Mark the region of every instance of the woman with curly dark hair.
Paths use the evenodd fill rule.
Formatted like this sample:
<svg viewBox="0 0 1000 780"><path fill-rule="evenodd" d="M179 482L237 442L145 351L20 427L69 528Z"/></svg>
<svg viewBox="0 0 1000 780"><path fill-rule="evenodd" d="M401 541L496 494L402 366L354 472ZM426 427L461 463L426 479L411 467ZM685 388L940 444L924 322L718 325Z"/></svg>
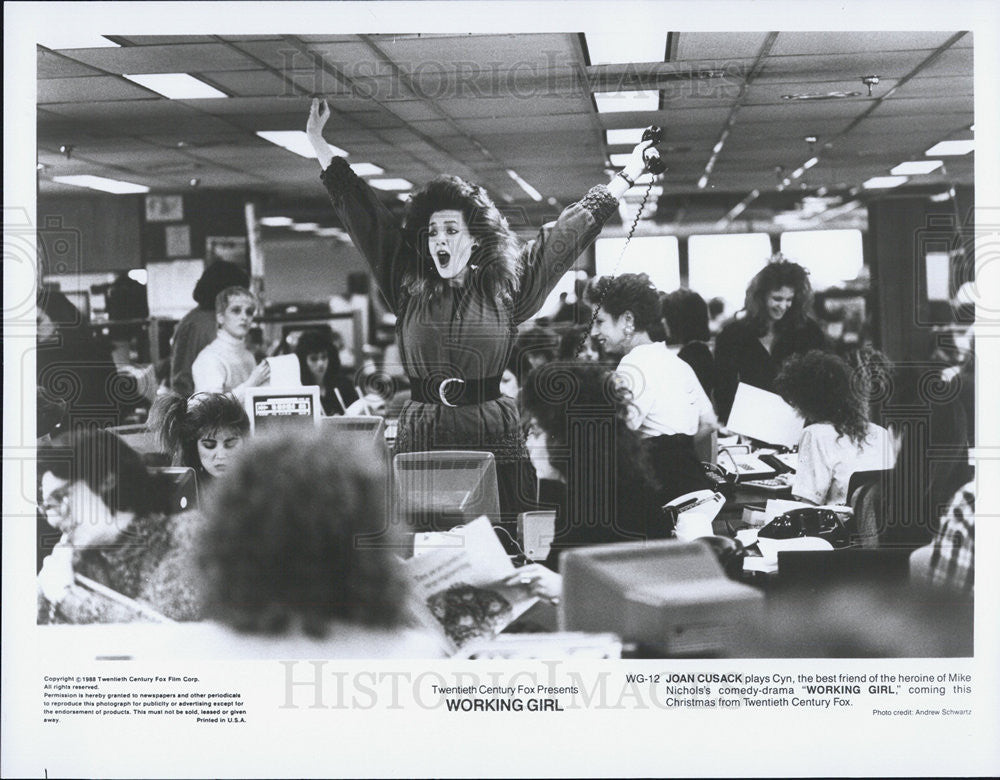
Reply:
<svg viewBox="0 0 1000 780"><path fill-rule="evenodd" d="M320 398L324 413L328 416L345 414L349 406L359 399L354 384L348 377L342 375L340 357L329 332L317 328L307 330L301 333L295 347L295 353L299 360L301 381L303 385L318 385L320 389Z"/></svg>
<svg viewBox="0 0 1000 780"><path fill-rule="evenodd" d="M807 314L813 297L807 269L778 255L753 277L747 289L743 314L727 324L717 336L715 352L715 403L720 419L728 419L738 385L742 382L769 391L773 390L774 379L783 361L792 354L800 354L812 349L825 349L826 340L821 329Z"/></svg>
<svg viewBox="0 0 1000 780"><path fill-rule="evenodd" d="M206 525L200 544L199 567L204 576L206 615L211 621L201 636L190 636L189 641L228 657L324 658L429 657L443 654L439 639L407 629L409 588L396 557L402 545L397 526L387 521L386 467L367 441L348 435L332 439L318 431L257 438L248 446L206 506Z"/></svg>
<svg viewBox="0 0 1000 780"><path fill-rule="evenodd" d="M869 395L868 375L860 371L852 372L846 361L832 354L813 349L803 355L793 355L786 360L775 381L776 389L789 404L796 409L806 422L800 439L798 463L792 486L792 495L815 504L845 504L850 477L853 472L890 469L895 461L895 451L891 436L883 427L870 422L868 413Z"/></svg>
<svg viewBox="0 0 1000 780"><path fill-rule="evenodd" d="M608 354L621 357L616 372L631 395L629 426L639 432L662 485L664 501L708 486L700 462L695 453L693 437L702 429L708 429L716 424L714 412L692 368L669 350L663 341L654 341L649 332L660 326L661 305L658 292L646 274L623 274L617 277L600 277L591 288L589 297L598 308L591 335Z"/></svg>
<svg viewBox="0 0 1000 780"><path fill-rule="evenodd" d="M557 506L556 533L547 565L555 570L560 552L572 546L668 538L674 530L662 512L659 485L645 452L640 434L628 425L630 396L609 368L589 361L552 362L530 372L521 393L522 412L527 423L529 454L540 483L541 503Z"/></svg>
<svg viewBox="0 0 1000 780"><path fill-rule="evenodd" d="M222 476L226 471L249 435L250 423L244 408L233 395L213 393L197 393L187 399L173 393L160 397L154 404L150 414L149 426L156 434L164 450L172 455L172 464L194 468L200 481Z"/></svg>
<svg viewBox="0 0 1000 780"><path fill-rule="evenodd" d="M370 267L382 295L397 318L398 345L411 390L411 400L402 408L395 447L401 452L440 449L490 450L496 456L503 514L510 518L524 507L521 497L532 493L531 485L519 485L525 451L515 400L501 395L499 384L519 326L535 313L573 262L593 242L620 199L645 168L643 154L650 142L638 144L624 170L605 185L598 185L542 228L536 239L522 244L485 190L456 176L440 176L411 197L402 227L379 199L373 189L352 171L345 158L336 156L322 135L331 113L325 101L313 100L306 131L323 172L321 177L337 215Z"/></svg>

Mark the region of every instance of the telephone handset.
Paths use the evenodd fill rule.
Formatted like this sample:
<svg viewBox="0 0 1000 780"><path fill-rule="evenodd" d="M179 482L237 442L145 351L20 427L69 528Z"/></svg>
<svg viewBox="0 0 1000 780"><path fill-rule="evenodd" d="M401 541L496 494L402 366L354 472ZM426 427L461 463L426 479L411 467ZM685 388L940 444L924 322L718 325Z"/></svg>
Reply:
<svg viewBox="0 0 1000 780"><path fill-rule="evenodd" d="M642 142L653 141L652 145L643 150L643 158L646 170L655 176L665 172L666 166L654 145L662 141L662 129L654 125L643 130ZM636 211L635 216L628 231L617 264L610 275L615 277L645 207L646 203L652 192L653 184L651 179ZM593 310L590 325L582 337L576 352L578 356L589 339L603 302L599 300ZM634 184L628 178L629 185Z"/></svg>
<svg viewBox="0 0 1000 780"><path fill-rule="evenodd" d="M645 129L642 136L642 142L651 141L654 143L643 151L643 158L646 165L646 170L655 175L663 174L666 169L666 165L661 158L658 151L655 147L662 142L662 136L663 130L659 127L654 125Z"/></svg>

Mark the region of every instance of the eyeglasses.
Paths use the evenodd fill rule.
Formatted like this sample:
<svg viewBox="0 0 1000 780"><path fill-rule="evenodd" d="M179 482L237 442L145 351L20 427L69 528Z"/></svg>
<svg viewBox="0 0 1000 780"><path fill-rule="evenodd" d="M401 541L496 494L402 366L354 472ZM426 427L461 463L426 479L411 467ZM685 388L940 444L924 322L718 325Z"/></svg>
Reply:
<svg viewBox="0 0 1000 780"><path fill-rule="evenodd" d="M62 518L66 518L69 513L70 504L68 494L64 492L58 491L50 495L48 499L42 502L40 507L44 514L48 515L52 512Z"/></svg>

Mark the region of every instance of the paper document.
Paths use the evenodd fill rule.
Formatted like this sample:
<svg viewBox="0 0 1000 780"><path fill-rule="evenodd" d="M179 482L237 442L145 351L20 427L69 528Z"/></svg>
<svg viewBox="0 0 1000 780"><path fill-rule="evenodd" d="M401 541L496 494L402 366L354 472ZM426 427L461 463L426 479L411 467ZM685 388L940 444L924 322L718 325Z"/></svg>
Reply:
<svg viewBox="0 0 1000 780"><path fill-rule="evenodd" d="M300 366L298 357L293 354L268 357L264 360L270 365L270 374L269 385L275 387L297 387L302 386Z"/></svg>
<svg viewBox="0 0 1000 780"><path fill-rule="evenodd" d="M740 382L726 427L731 430L748 437L772 444L779 444L786 447L792 447L798 445L803 425L803 421L796 411L778 395Z"/></svg>
<svg viewBox="0 0 1000 780"><path fill-rule="evenodd" d="M414 557L404 562L404 567L414 582L416 594L443 629L454 651L475 639L492 638L539 600L520 587L504 587L498 583L511 575L515 569L486 517L482 516L464 526L454 528L447 532L420 534L416 542Z"/></svg>

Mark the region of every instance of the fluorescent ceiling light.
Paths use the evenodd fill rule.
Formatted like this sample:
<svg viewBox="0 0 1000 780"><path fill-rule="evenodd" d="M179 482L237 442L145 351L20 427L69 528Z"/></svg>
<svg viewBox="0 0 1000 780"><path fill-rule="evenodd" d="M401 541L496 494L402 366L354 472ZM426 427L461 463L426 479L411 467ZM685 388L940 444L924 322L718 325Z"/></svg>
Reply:
<svg viewBox="0 0 1000 780"><path fill-rule="evenodd" d="M953 140L951 141L942 141L925 151L925 155L930 156L959 156L967 154L974 150L974 140Z"/></svg>
<svg viewBox="0 0 1000 780"><path fill-rule="evenodd" d="M606 139L608 145L623 145L634 146L640 143L644 132L644 128L636 128L632 129L611 129L606 131Z"/></svg>
<svg viewBox="0 0 1000 780"><path fill-rule="evenodd" d="M927 160L925 161L909 161L900 164L891 169L890 173L895 176L899 176L918 175L931 173L942 165L942 160Z"/></svg>
<svg viewBox="0 0 1000 780"><path fill-rule="evenodd" d="M639 30L625 34L615 33L589 33L585 35L591 65L632 63L637 62L664 62L666 50L666 34L658 30L643 31Z"/></svg>
<svg viewBox="0 0 1000 780"><path fill-rule="evenodd" d="M306 223L295 223L290 226L291 230L298 232L313 232L319 229L319 224L314 222L308 222Z"/></svg>
<svg viewBox="0 0 1000 780"><path fill-rule="evenodd" d="M708 180L707 176L702 175L698 181L697 185L699 189L703 189L707 186Z"/></svg>
<svg viewBox="0 0 1000 780"><path fill-rule="evenodd" d="M867 189L872 189L891 188L896 187L908 181L908 177L904 176L884 176L882 177L874 177L864 182L862 186Z"/></svg>
<svg viewBox="0 0 1000 780"><path fill-rule="evenodd" d="M631 157L631 153L623 153L619 154L613 154L609 155L611 164L614 167L625 167Z"/></svg>
<svg viewBox="0 0 1000 780"><path fill-rule="evenodd" d="M655 111L659 109L659 102L660 98L658 89L647 91L633 91L599 92L593 93L599 113L636 112Z"/></svg>
<svg viewBox="0 0 1000 780"><path fill-rule="evenodd" d="M342 228L336 227L327 227L325 228L316 229L315 234L320 237L350 238Z"/></svg>
<svg viewBox="0 0 1000 780"><path fill-rule="evenodd" d="M363 162L349 165L356 175L360 176L379 175L384 173L384 169L371 163Z"/></svg>
<svg viewBox="0 0 1000 780"><path fill-rule="evenodd" d="M73 31L57 32L47 31L41 35L37 43L49 49L58 50L113 47L120 47L120 45L109 40L101 35Z"/></svg>
<svg viewBox="0 0 1000 780"><path fill-rule="evenodd" d="M402 178L386 178L384 179L375 179L369 180L369 184L374 188L385 191L406 191L412 189L413 184L407 180Z"/></svg>
<svg viewBox="0 0 1000 780"><path fill-rule="evenodd" d="M531 185L522 178L513 170L507 169L506 171L510 178L518 184L524 192L528 194L534 201L539 202L543 200L542 195Z"/></svg>
<svg viewBox="0 0 1000 780"><path fill-rule="evenodd" d="M292 225L294 221L291 218L283 216L276 216L272 217L262 217L260 220L260 224L267 227L287 227Z"/></svg>
<svg viewBox="0 0 1000 780"><path fill-rule="evenodd" d="M305 131L257 131L256 135L267 141L303 157L313 159L315 153ZM348 156L347 152L331 145L333 156Z"/></svg>
<svg viewBox="0 0 1000 780"><path fill-rule="evenodd" d="M71 175L69 176L54 176L53 181L74 186L84 187L115 194L149 193L149 187L133 183L89 175Z"/></svg>
<svg viewBox="0 0 1000 780"><path fill-rule="evenodd" d="M808 170L814 166L818 163L818 157L814 156L805 162L802 167Z"/></svg>
<svg viewBox="0 0 1000 780"><path fill-rule="evenodd" d="M171 99L228 98L227 94L186 73L159 73L157 74L122 74L124 78L128 79L157 93Z"/></svg>

